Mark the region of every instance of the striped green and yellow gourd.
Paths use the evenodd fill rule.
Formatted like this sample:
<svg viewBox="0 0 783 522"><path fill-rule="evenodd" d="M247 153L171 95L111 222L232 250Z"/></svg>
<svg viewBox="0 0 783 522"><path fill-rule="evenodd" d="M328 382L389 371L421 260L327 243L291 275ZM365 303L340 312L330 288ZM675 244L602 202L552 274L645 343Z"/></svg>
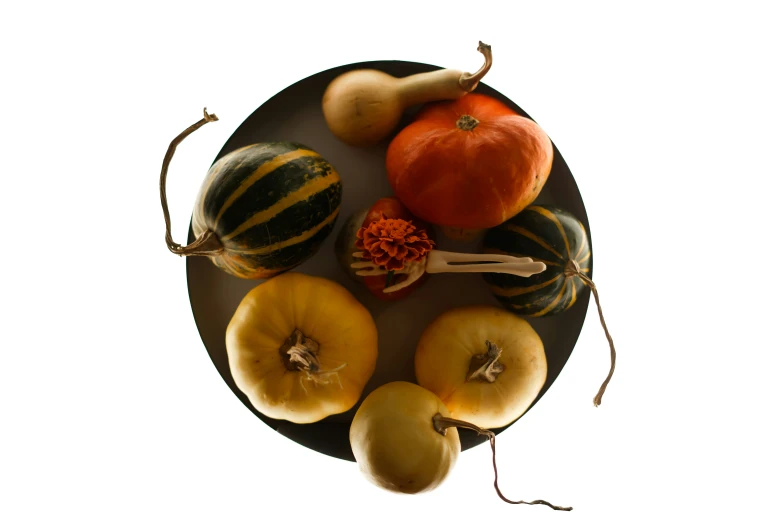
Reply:
<svg viewBox="0 0 783 522"><path fill-rule="evenodd" d="M192 228L196 237L210 233L219 241L220 248L211 258L215 265L234 276L247 279L268 278L297 266L315 254L324 240L333 229L339 214L342 192L342 183L337 171L319 154L307 146L291 142L256 143L233 151L214 162L203 183L192 216Z"/></svg>
<svg viewBox="0 0 783 522"><path fill-rule="evenodd" d="M520 277L506 274L486 273L483 277L500 303L508 309L520 315L539 317L553 315L567 310L574 304L585 288L584 280L577 276L576 266L585 274L589 273L591 249L584 225L569 212L551 205L534 205L527 208L506 222L489 230L484 237L483 252L510 255L521 257L530 257L547 265L546 270L530 277Z"/></svg>

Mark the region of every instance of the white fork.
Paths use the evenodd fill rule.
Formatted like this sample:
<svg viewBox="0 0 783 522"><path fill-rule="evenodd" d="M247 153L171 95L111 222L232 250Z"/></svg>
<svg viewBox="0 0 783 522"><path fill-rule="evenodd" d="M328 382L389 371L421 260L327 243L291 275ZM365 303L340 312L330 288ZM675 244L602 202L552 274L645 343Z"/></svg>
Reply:
<svg viewBox="0 0 783 522"><path fill-rule="evenodd" d="M524 277L528 277L543 272L546 268L545 263L533 261L530 257L520 257L490 254L470 254L431 250L425 258L416 261L405 263L402 269L393 271L397 274L409 274L405 280L397 284L384 289L383 293L390 293L403 289L422 277L424 273L483 273L488 272L509 274ZM357 275L364 276L373 276L389 274L386 269L376 265L371 261L352 263L351 267L357 269ZM364 258L364 254L360 252L354 252L353 257Z"/></svg>

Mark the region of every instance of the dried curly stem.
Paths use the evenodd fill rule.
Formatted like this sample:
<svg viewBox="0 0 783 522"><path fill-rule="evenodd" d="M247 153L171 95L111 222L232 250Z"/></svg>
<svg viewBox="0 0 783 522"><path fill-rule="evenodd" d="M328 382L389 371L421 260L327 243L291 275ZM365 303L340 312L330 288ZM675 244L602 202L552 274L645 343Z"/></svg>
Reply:
<svg viewBox="0 0 783 522"><path fill-rule="evenodd" d="M545 505L555 510L567 511L571 511L573 507L564 507L556 506L544 500L537 500L528 502L523 500L515 501L510 500L503 495L499 488L498 481L498 473L496 459L495 434L491 431L483 429L471 423L465 421L444 417L440 413L436 413L433 417L433 426L436 431L442 435L445 435L446 429L451 427L458 428L460 427L472 430L481 435L488 437L492 451L493 461L493 467L495 476L494 487L499 497L504 501L510 504Z"/></svg>
<svg viewBox="0 0 783 522"><path fill-rule="evenodd" d="M321 385L331 383L330 376L335 376L341 389L342 385L338 372L347 366L346 362L330 370L323 369L317 355L319 350L319 343L307 337L297 327L281 346L279 350L283 363L287 370L301 372L300 383L306 394L307 390L304 385L304 380L308 380Z"/></svg>
<svg viewBox="0 0 783 522"><path fill-rule="evenodd" d="M466 382L478 380L490 383L495 382L498 375L505 371L505 366L498 361L502 353L502 349L495 343L489 340L486 340L487 351L485 353L473 356L469 368Z"/></svg>
<svg viewBox="0 0 783 522"><path fill-rule="evenodd" d="M487 73L490 69L492 64L492 59L491 46L480 41L479 42L477 50L484 56L485 61L481 68L475 73L463 73L459 79L459 85L467 92L472 92L478 85L481 80Z"/></svg>
<svg viewBox="0 0 783 522"><path fill-rule="evenodd" d="M613 375L615 369L616 353L613 340L608 331L604 318L596 287L594 283L581 269L578 263L574 260L570 259L565 268L565 273L566 277L577 276L589 287L595 299L601 323L610 346L610 352L611 364L609 373L599 390L593 401L594 406L598 407L601 403L603 394Z"/></svg>
<svg viewBox="0 0 783 522"><path fill-rule="evenodd" d="M201 120L192 125L182 132L171 142L164 158L160 179L160 193L166 228L166 243L170 251L181 256L194 256L198 255L207 256L214 256L222 252L223 246L214 231L208 230L199 236L193 243L183 246L173 241L171 234L171 224L166 194L166 180L168 169L176 148L186 137L202 126L209 122L218 121L216 114L208 114L205 107L203 111L204 116Z"/></svg>

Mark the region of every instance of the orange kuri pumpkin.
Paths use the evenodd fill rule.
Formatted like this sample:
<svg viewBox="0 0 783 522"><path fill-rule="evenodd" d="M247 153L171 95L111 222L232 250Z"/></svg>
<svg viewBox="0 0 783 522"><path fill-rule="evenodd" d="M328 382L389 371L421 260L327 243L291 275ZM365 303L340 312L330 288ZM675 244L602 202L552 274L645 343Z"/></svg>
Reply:
<svg viewBox="0 0 783 522"><path fill-rule="evenodd" d="M387 150L386 165L388 178L397 197L415 215L421 219L445 228L479 230L497 226L518 213L535 200L550 175L553 158L553 147L549 138L539 125L518 113L497 99L482 94L470 93L456 100L432 103L422 108L413 121L394 137Z"/></svg>

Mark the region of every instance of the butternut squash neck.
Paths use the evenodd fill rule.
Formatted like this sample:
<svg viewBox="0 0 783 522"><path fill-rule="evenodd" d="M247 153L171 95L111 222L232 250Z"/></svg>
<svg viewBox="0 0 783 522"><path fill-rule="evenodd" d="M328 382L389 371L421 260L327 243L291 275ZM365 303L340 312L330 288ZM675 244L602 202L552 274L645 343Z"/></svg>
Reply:
<svg viewBox="0 0 783 522"><path fill-rule="evenodd" d="M407 77L396 79L396 86L402 105L408 107L434 101L456 99L476 89L479 83L491 68L492 62L491 46L479 41L478 51L484 56L484 63L478 71L474 73L463 72L455 69L445 69L411 75Z"/></svg>
<svg viewBox="0 0 783 522"><path fill-rule="evenodd" d="M459 79L463 72L453 69L443 69L424 73L420 73L397 79L396 84L397 92L403 106L408 107L440 100L450 100L459 98L469 92L460 86Z"/></svg>

